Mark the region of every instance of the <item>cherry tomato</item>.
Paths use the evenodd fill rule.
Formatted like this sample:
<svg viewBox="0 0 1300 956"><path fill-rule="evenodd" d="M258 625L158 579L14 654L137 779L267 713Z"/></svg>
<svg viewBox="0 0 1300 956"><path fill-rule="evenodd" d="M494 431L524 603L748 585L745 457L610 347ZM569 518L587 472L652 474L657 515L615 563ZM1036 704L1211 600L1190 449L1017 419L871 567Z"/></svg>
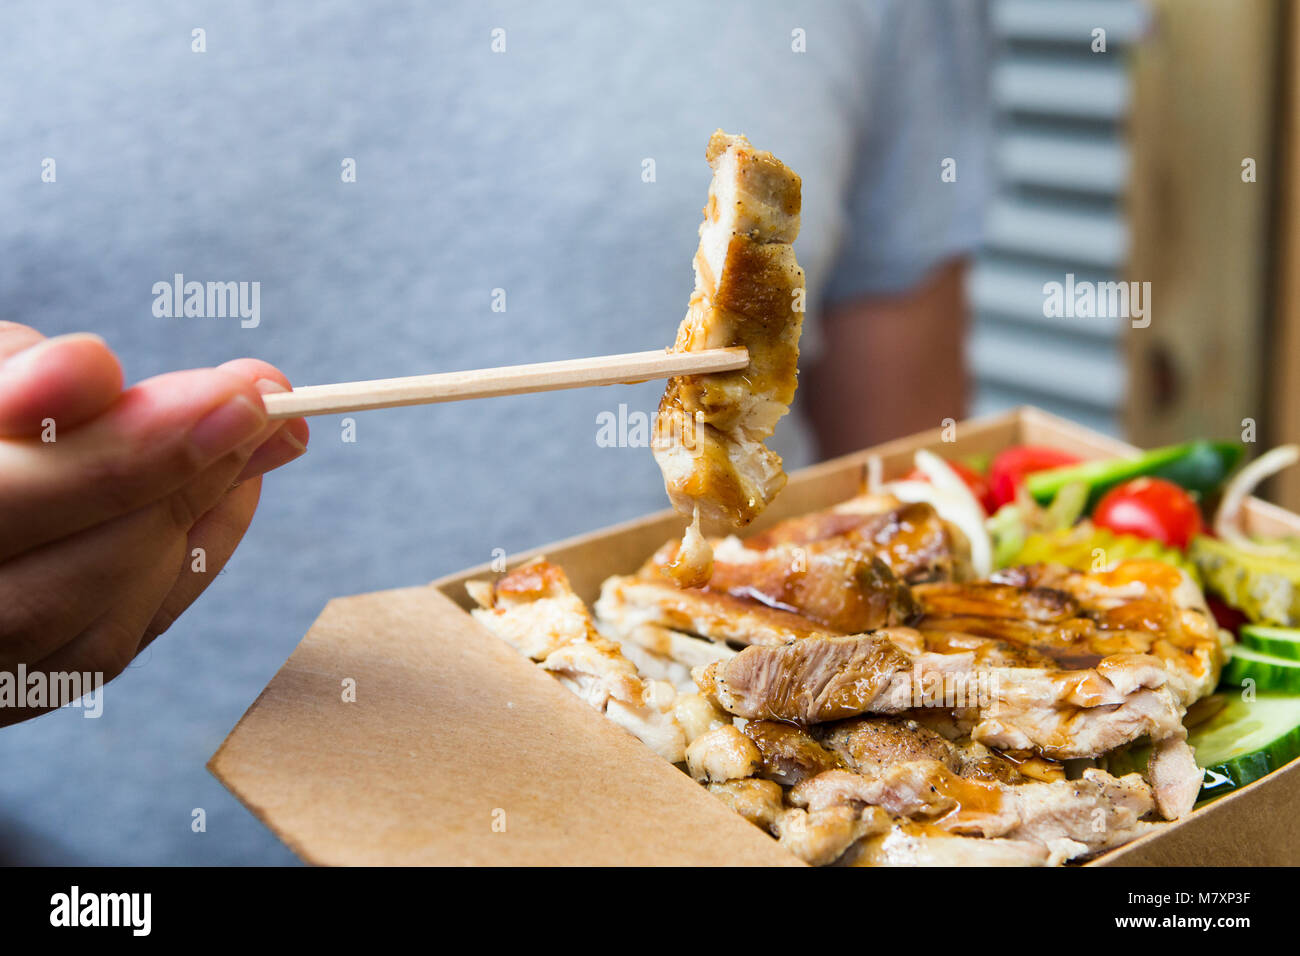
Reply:
<svg viewBox="0 0 1300 956"><path fill-rule="evenodd" d="M1247 623L1249 619L1244 613L1213 595L1207 595L1207 605L1219 626L1232 632L1235 636L1239 635L1240 629L1243 624Z"/></svg>
<svg viewBox="0 0 1300 956"><path fill-rule="evenodd" d="M974 496L988 514L992 514L989 485L983 476L969 466L958 461L945 459L946 463L954 470L971 491ZM904 476L904 480L910 480L929 481L928 477L919 469L915 468Z"/></svg>
<svg viewBox="0 0 1300 956"><path fill-rule="evenodd" d="M1203 523L1199 507L1190 494L1177 484L1161 478L1143 477L1126 482L1110 490L1097 505L1092 516L1095 525L1107 528L1117 533L1127 533L1158 541L1168 546L1183 549L1202 531Z"/></svg>
<svg viewBox="0 0 1300 956"><path fill-rule="evenodd" d="M1015 500L1017 492L1027 474L1078 463L1081 459L1076 456L1058 449L1044 446L1020 445L1005 449L994 457L989 470L990 514L1003 505Z"/></svg>

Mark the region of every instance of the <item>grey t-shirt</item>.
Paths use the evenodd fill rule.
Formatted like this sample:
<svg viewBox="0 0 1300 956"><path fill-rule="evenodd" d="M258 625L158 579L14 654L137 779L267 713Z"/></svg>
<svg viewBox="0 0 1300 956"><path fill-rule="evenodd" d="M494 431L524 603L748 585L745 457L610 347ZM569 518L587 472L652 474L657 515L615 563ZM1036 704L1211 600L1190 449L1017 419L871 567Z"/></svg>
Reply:
<svg viewBox="0 0 1300 956"><path fill-rule="evenodd" d="M88 328L105 336L121 355L129 380L252 354L278 364L297 385L651 349L670 343L692 287L691 259L710 174L702 153L714 128L744 133L803 175L805 215L796 248L811 294L806 347L817 348L816 310L829 299L900 290L975 242L983 181L983 20L977 2L784 3L659 0L652 4L223 2L114 5L39 0L0 7L0 315L55 334ZM358 414L350 443L338 416L314 419L310 454L266 479L259 515L229 566L191 610L104 693L103 716L93 721L70 708L0 732L0 863L276 863L294 858L205 771L204 764L332 596L425 582L448 571L667 506L649 449L597 443L599 414L652 415L661 383ZM155 315L156 282L260 282L259 321ZM794 468L813 455L797 415L783 423L776 442ZM955 160L956 183L942 178L944 160Z"/></svg>

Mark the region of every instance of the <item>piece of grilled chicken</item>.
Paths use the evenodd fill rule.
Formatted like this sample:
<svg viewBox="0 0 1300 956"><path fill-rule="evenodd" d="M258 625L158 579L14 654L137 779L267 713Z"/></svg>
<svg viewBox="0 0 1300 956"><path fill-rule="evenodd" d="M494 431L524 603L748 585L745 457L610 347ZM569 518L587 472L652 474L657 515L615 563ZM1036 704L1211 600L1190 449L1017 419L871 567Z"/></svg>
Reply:
<svg viewBox="0 0 1300 956"><path fill-rule="evenodd" d="M904 503L888 495L861 495L828 509L785 520L739 542L749 552L779 552L799 549L807 553L848 551L880 558L898 578L910 584L938 581L963 581L972 576L968 543L960 531L940 517L932 505L924 502ZM743 560L729 555L728 560Z"/></svg>
<svg viewBox="0 0 1300 956"><path fill-rule="evenodd" d="M1080 779L1067 780L1060 765L1028 768L969 740L949 740L911 717L864 716L807 729L775 721L748 721L742 731L728 725L701 739L687 753L697 777L746 818L773 833L788 850L811 864L921 861L935 854L944 859L1042 865L1083 858L1128 842L1152 826L1141 819L1153 809L1153 791L1135 773L1119 779L1101 770L1086 770ZM889 844L892 852L881 858L875 841L901 829L910 835L904 848ZM970 844L947 844L949 837L970 838Z"/></svg>
<svg viewBox="0 0 1300 956"><path fill-rule="evenodd" d="M618 644L599 635L585 605L573 591L564 570L540 557L515 569L495 582L469 581L466 589L480 607L470 613L486 628L551 673L578 696L644 742L651 749L673 763L683 759L686 735L675 717L678 694L668 682L643 679Z"/></svg>
<svg viewBox="0 0 1300 956"><path fill-rule="evenodd" d="M994 583L920 585L914 591L926 612L915 629L897 626L859 635L812 635L780 645L750 646L732 658L697 670L696 679L703 692L728 712L747 719L791 721L810 726L859 714L898 714L931 700L956 712L971 740L1002 751L1025 751L1058 760L1096 757L1147 736L1154 744L1147 773L1160 815L1173 819L1191 810L1203 777L1187 744L1182 718L1188 704L1214 688L1223 659L1221 635L1195 590L1186 588L1181 573L1162 562L1133 561L1094 575L1062 568L1024 568L1002 573Z"/></svg>
<svg viewBox="0 0 1300 956"><path fill-rule="evenodd" d="M839 720L859 714L901 714L917 707L934 706L956 711L971 740L999 750L1035 753L1054 760L1096 757L1147 736L1158 744L1148 776L1162 785L1157 795L1162 815L1173 819L1191 810L1202 780L1185 742L1182 707L1166 685L1165 671L1154 663L1114 659L1105 674L1100 668L1064 670L1049 662L1029 667L1004 659L995 640L974 651L951 643L936 650L919 631L898 627L866 635L808 637L779 646L750 646L732 658L695 671L703 693L728 712L747 719L790 721L807 725Z"/></svg>
<svg viewBox="0 0 1300 956"><path fill-rule="evenodd" d="M743 345L749 352L750 364L740 371L670 378L659 408L652 446L675 509L693 517L693 528L672 570L674 580L685 587L700 586L709 578L709 549L699 531L700 517L736 528L750 524L787 482L780 457L763 444L788 409L796 388L798 345L803 315L804 277L791 246L799 231L801 179L770 153L754 149L745 137L728 135L719 130L712 135L705 156L714 171L694 262L695 290L671 351L690 351Z"/></svg>
<svg viewBox="0 0 1300 956"><path fill-rule="evenodd" d="M848 634L913 623L919 613L906 582L968 576L963 539L925 503L900 504L890 498L875 502L885 512L827 511L782 522L746 541L733 537L713 540L712 572L704 588L680 589L669 578L668 568L676 559L678 544L669 541L635 575L610 577L605 583L595 609L602 628L621 636L633 636L649 627L736 644L774 644L814 634Z"/></svg>
<svg viewBox="0 0 1300 956"><path fill-rule="evenodd" d="M913 591L924 612L918 627L923 631L953 631L1013 642L1042 653L1065 667L1098 667L1109 659L1131 654L1155 659L1168 673L1167 686L1184 707L1214 690L1225 656L1224 636L1207 608L1201 591L1182 570L1159 560L1132 559L1105 571L1085 572L1058 565L1030 565L998 571L986 582L941 582L918 585ZM1110 660L1105 669L1114 670L1115 662Z"/></svg>
<svg viewBox="0 0 1300 956"><path fill-rule="evenodd" d="M907 821L897 821L886 830L859 840L837 859L834 865L844 867L976 867L1043 866L1051 862L1049 850L1040 844L1024 840L970 838L954 834L936 825Z"/></svg>

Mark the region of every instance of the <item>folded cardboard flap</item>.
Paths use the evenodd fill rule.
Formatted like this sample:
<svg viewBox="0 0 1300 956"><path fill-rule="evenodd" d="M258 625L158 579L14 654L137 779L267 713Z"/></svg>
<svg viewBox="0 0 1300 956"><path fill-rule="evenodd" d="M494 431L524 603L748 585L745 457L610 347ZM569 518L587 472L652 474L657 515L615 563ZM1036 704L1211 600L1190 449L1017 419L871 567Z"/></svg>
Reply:
<svg viewBox="0 0 1300 956"><path fill-rule="evenodd" d="M305 861L322 864L801 865L773 841L466 615L465 581L495 574L485 565L429 585L333 600L208 764L214 774ZM1292 813L1300 798L1300 761L1098 860L1093 865L1300 864ZM934 448L950 456L984 454L1016 442L1050 443L1089 457L1126 454L1133 448L1031 408L956 426L956 442L946 443L941 428L800 471L754 529L846 499L858 490L867 458L878 454L887 477L907 471L916 448ZM510 566L542 553L565 568L580 596L591 602L608 574L629 572L683 527L681 517L665 512L515 556ZM1300 534L1300 517L1253 501L1246 516L1254 532Z"/></svg>
<svg viewBox="0 0 1300 956"><path fill-rule="evenodd" d="M211 771L305 861L321 864L356 865L472 864L521 865L554 864L796 864L774 842L469 618L435 589L425 587L380 592L331 601L312 629L210 762Z"/></svg>

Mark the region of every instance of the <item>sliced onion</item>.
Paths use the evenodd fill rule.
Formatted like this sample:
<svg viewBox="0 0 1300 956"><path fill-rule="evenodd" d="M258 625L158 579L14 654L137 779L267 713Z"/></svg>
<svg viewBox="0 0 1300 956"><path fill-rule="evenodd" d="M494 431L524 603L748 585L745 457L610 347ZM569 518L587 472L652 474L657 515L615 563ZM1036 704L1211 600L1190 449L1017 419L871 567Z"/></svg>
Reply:
<svg viewBox="0 0 1300 956"><path fill-rule="evenodd" d="M865 464L865 481L867 493L874 494L880 494L883 483L883 463L879 455L872 454L868 457Z"/></svg>
<svg viewBox="0 0 1300 956"><path fill-rule="evenodd" d="M922 448L916 452L914 460L916 466L930 481L900 481L891 483L887 489L902 501L925 501L932 504L941 517L957 526L967 538L970 546L972 567L978 578L988 577L992 570L992 544L986 527L983 507L957 472L942 458Z"/></svg>
<svg viewBox="0 0 1300 956"><path fill-rule="evenodd" d="M1267 452L1247 465L1229 481L1224 490L1214 521L1214 530L1219 538L1241 550L1260 555L1276 555L1290 553L1286 546L1262 544L1251 539L1242 531L1240 520L1242 507L1246 499L1262 481L1274 474L1300 461L1300 445L1291 444L1277 447Z"/></svg>

